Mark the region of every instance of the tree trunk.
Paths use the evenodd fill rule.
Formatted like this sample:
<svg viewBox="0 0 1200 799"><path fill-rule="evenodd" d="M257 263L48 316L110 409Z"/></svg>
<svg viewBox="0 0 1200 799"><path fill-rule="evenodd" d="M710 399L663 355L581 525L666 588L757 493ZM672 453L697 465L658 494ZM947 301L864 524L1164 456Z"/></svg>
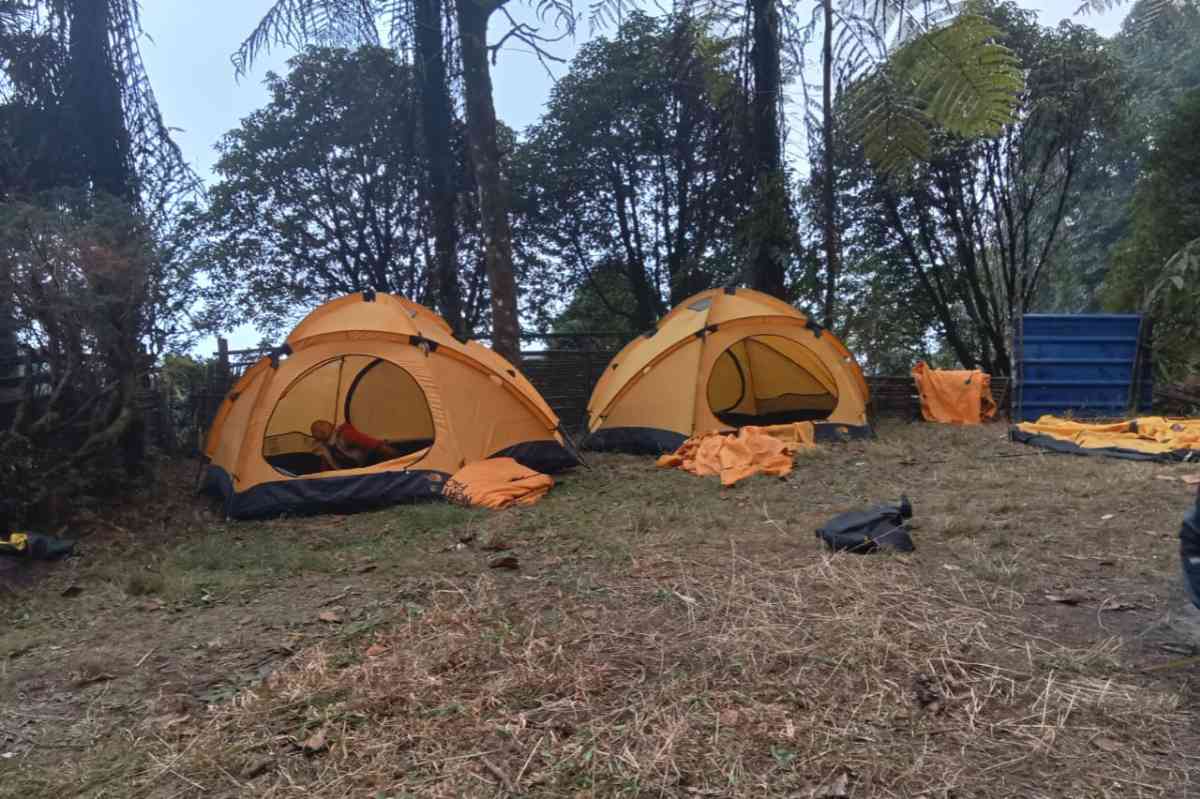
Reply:
<svg viewBox="0 0 1200 799"><path fill-rule="evenodd" d="M492 345L497 352L515 364L520 362L520 334L509 215L510 200L502 171L486 39L487 26L490 15L499 5L491 0L455 0L459 26L468 142L478 190L485 258L490 290L493 328Z"/></svg>
<svg viewBox="0 0 1200 799"><path fill-rule="evenodd" d="M453 112L447 79L443 33L443 5L441 0L413 0L416 85L420 109L420 125L428 179L425 189L432 216L434 243L433 283L438 309L457 335L465 337L469 332L464 319L458 267L458 231L456 217L457 198L453 178L455 159L453 151Z"/></svg>
<svg viewBox="0 0 1200 799"><path fill-rule="evenodd" d="M136 202L137 192L131 167L129 137L125 125L121 96L122 77L113 61L109 37L111 26L109 0L70 0L69 60L65 107L69 123L78 131L77 142L80 166L91 188L131 202Z"/></svg>
<svg viewBox="0 0 1200 799"><path fill-rule="evenodd" d="M823 243L826 259L826 277L822 324L827 328L834 327L836 294L840 268L840 249L838 239L834 141L833 82L833 30L834 24L832 0L823 0L824 34L822 57L823 75L822 163L823 177L822 189Z"/></svg>
<svg viewBox="0 0 1200 799"><path fill-rule="evenodd" d="M779 100L782 87L779 18L775 0L749 0L753 17L753 45L751 55L754 86L752 117L751 151L754 200L749 234L754 288L784 299L786 258L792 243L786 181L782 168L781 135L779 119Z"/></svg>

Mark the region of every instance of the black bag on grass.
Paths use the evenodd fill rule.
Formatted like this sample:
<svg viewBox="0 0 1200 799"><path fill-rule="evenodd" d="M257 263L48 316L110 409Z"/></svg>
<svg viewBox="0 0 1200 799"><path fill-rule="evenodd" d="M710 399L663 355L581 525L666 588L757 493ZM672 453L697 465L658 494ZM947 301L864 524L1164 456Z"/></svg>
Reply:
<svg viewBox="0 0 1200 799"><path fill-rule="evenodd" d="M915 548L906 524L912 516L912 506L907 497L901 496L899 503L874 506L868 509L846 512L832 518L816 531L817 537L833 550L842 550L860 553L867 553L882 549L900 552L911 552Z"/></svg>
<svg viewBox="0 0 1200 799"><path fill-rule="evenodd" d="M1182 567L1185 585L1191 600L1196 607L1200 609L1200 492L1198 491L1196 504L1185 517L1180 530L1180 550Z"/></svg>

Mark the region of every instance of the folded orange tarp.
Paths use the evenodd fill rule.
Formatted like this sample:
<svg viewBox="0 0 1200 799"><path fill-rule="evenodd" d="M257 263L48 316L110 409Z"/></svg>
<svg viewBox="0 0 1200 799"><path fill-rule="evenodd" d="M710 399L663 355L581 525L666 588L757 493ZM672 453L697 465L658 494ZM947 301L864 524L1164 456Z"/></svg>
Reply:
<svg viewBox="0 0 1200 799"><path fill-rule="evenodd" d="M991 393L990 375L979 370L938 370L929 368L924 362L920 362L911 370L920 398L922 414L926 421L960 424L978 424L995 416L997 408Z"/></svg>
<svg viewBox="0 0 1200 799"><path fill-rule="evenodd" d="M813 426L810 422L766 427L743 427L736 434L708 433L692 437L686 441L673 453L660 457L656 464L661 468L679 468L700 476L719 475L722 485L728 486L755 474L782 476L792 471L794 453L799 449L814 446Z"/></svg>
<svg viewBox="0 0 1200 799"><path fill-rule="evenodd" d="M447 483L442 495L451 501L465 505L501 509L514 505L531 505L539 501L555 483L552 477L524 467L512 458L492 458L468 464L453 475Z"/></svg>

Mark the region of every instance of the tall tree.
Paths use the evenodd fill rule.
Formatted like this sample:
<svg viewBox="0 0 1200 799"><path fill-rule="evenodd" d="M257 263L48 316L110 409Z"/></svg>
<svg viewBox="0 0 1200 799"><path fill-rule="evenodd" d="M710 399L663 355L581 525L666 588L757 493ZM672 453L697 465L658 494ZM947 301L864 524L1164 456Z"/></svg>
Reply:
<svg viewBox="0 0 1200 799"><path fill-rule="evenodd" d="M1149 153L1133 199L1131 231L1116 245L1111 270L1106 282L1105 300L1109 308L1120 311L1143 310L1150 312L1155 320L1155 357L1165 374L1181 378L1200 370L1200 234L1200 155L1195 144L1200 131L1200 87L1185 94L1155 128L1154 147Z"/></svg>
<svg viewBox="0 0 1200 799"><path fill-rule="evenodd" d="M541 266L528 281L527 291L543 317L558 308L555 299L585 291L614 321L600 331L621 323L639 332L647 330L667 308L723 279L733 278L738 228L749 202L746 164L739 154L746 147L745 100L731 57L732 45L712 38L697 21L684 16L652 18L635 11L609 40L601 39L584 45L552 92L545 116L529 132L516 161L521 214L530 239L522 250Z"/></svg>
<svg viewBox="0 0 1200 799"><path fill-rule="evenodd" d="M745 224L753 286L758 290L782 298L786 298L785 275L789 257L794 254L796 238L794 223L790 214L787 180L783 164L783 132L780 122L780 113L783 100L783 84L781 24L778 0L747 0L752 24L752 44L750 54L752 66L752 133L748 152L753 185L752 210Z"/></svg>
<svg viewBox="0 0 1200 799"><path fill-rule="evenodd" d="M112 9L108 0L75 0L67 5L69 45L68 75L64 94L65 122L77 128L78 157L97 190L131 202L136 192L130 155L130 143L122 106L119 67L112 51L110 32L113 26Z"/></svg>
<svg viewBox="0 0 1200 799"><path fill-rule="evenodd" d="M512 235L509 217L511 202L501 161L488 55L487 32L489 19L507 0L455 0L460 39L467 134L478 194L492 312L492 348L515 364L520 362L520 326L512 251Z"/></svg>
<svg viewBox="0 0 1200 799"><path fill-rule="evenodd" d="M1110 47L1122 65L1124 94L1119 124L1103 141L1100 151L1080 177L1081 206L1067 226L1062 269L1057 270L1048 286L1054 307L1067 311L1096 310L1103 304L1108 271L1117 244L1129 234L1134 217L1134 193L1163 118L1170 115L1179 99L1190 90L1200 86L1200 58L1196 58L1196 42L1200 40L1200 5L1191 2L1159 6L1156 0L1146 0L1133 4L1117 35L1111 38Z"/></svg>
<svg viewBox="0 0 1200 799"><path fill-rule="evenodd" d="M936 310L922 290L880 210L864 189L878 178L865 156L861 142L850 136L834 137L835 202L839 219L838 243L841 268L836 287L837 332L865 370L875 374L903 374L918 360L944 364L936 334L939 328ZM824 233L817 221L808 228L811 243L806 272L802 277L801 296L823 298L829 286L823 260ZM818 167L813 169L813 179L802 184L799 196L802 206L797 217L819 221L828 202L825 193L827 185ZM809 157L817 166L827 160L818 142ZM849 123L839 115L836 127L844 131ZM844 101L834 109L844 115L849 104Z"/></svg>
<svg viewBox="0 0 1200 799"><path fill-rule="evenodd" d="M455 219L458 202L454 166L456 161L449 132L453 129L454 117L451 89L447 74L443 8L440 0L413 0L412 44L423 152L427 173L426 195L432 219L436 260L435 278L437 306L456 334L465 337L472 330L464 316L458 261L459 229Z"/></svg>
<svg viewBox="0 0 1200 799"><path fill-rule="evenodd" d="M447 66L456 55L446 34L446 20L454 15L445 0L415 0L411 3L389 2L367 4L352 0L276 0L232 57L238 75L246 74L257 57L276 43L300 48L312 44L320 46L390 46L402 61L413 61L417 92L408 111L418 119L421 133L420 143L427 176L421 185L422 199L433 222L436 271L430 275L437 308L460 336L471 333L464 317L458 250L462 230L458 222L462 196L455 178L453 143L453 86ZM385 41L379 29L389 31Z"/></svg>
<svg viewBox="0 0 1200 799"><path fill-rule="evenodd" d="M509 195L505 188L499 133L494 110L488 55L495 57L502 44L511 39L521 43L543 58L549 57L542 44L550 40L528 24L515 22L504 10L505 0L463 0L451 6L447 0L434 6L397 2L364 3L359 0L277 0L233 58L239 71L244 71L256 56L273 43L304 44L378 44L380 26L390 31L390 42L404 60L412 56L414 38L423 69L432 67L428 80L422 79L422 92L434 91L433 76L438 70L430 49L443 14L453 17L457 24L457 47L445 52L458 57L468 125L468 140L483 222L482 233L491 289L492 346L515 361L519 356L519 325L513 269ZM427 93L418 105L426 135L444 134L437 125L444 124L444 98L433 98ZM573 31L574 17L570 0L548 0L538 8L542 17L552 17L560 28ZM489 20L500 11L511 24L498 45L489 45L486 38ZM449 253L450 239L443 235L440 252ZM442 232L447 232L446 216L440 216ZM438 285L446 286L444 275Z"/></svg>
<svg viewBox="0 0 1200 799"><path fill-rule="evenodd" d="M824 298L822 308L823 324L831 329L835 319L835 304L840 268L840 254L837 206L835 191L837 180L834 156L834 123L835 119L833 103L835 74L834 33L835 24L833 0L822 0L823 40L821 53L822 63L822 121L821 125L822 181L821 223L826 275Z"/></svg>
<svg viewBox="0 0 1200 799"><path fill-rule="evenodd" d="M364 47L354 50L312 47L290 61L287 76L268 75L271 103L245 119L219 142L218 181L210 190L209 207L196 218L209 243L202 258L215 267L211 298L274 336L284 331L300 312L335 296L369 289L398 293L425 303L444 288L437 284L437 221L426 213L421 187L428 174L416 118L411 112L419 79L413 67L400 63L391 49ZM462 126L455 121L447 136L455 161L454 184L470 184L462 162ZM454 260L468 265L479 259L478 237L460 237ZM480 318L479 307L467 307L464 319L469 327ZM469 268L462 270L468 286L480 276ZM461 221L471 231L479 225L475 216ZM473 290L472 297L485 298L487 293Z"/></svg>
<svg viewBox="0 0 1200 799"><path fill-rule="evenodd" d="M123 453L125 467L136 471L141 465L140 413L137 398L153 356L175 339L192 274L177 261L177 205L196 185L162 119L140 60L138 10L136 0L38 0L0 5L0 140L0 243L0 316L10 325L15 319L18 340L47 366L51 392L38 398L28 387L20 411L0 436L0 461L18 451L35 460L60 447L63 433L87 432L82 444L41 473L42 484L27 491L26 501L57 492L79 491L81 473L112 482L114 451Z"/></svg>
<svg viewBox="0 0 1200 799"><path fill-rule="evenodd" d="M903 249L910 271L937 311L939 328L959 361L969 367L980 366L998 375L1011 372L1011 340L1015 322L1025 310L1035 307L1044 277L1054 266L1066 220L1079 201L1076 179L1092 157L1102 136L1114 124L1120 102L1118 68L1103 40L1090 29L1064 22L1058 29L1040 28L1033 14L1007 2L993 4L987 11L990 22L1005 32L1005 40L1029 71L1018 116L996 139L975 142L940 133L929 161L899 176L873 178L870 190L896 244Z"/></svg>

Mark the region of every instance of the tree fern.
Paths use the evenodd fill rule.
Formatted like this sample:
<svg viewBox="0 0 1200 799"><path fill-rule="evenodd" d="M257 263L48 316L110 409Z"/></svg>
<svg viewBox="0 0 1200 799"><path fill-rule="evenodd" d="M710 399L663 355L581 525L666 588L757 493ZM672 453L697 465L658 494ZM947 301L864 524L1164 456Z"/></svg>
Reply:
<svg viewBox="0 0 1200 799"><path fill-rule="evenodd" d="M852 113L851 132L861 139L865 151L880 171L896 173L916 162L926 161L931 157L930 119L924 111L911 102L911 95L895 88L890 73L882 72L867 80L857 90L851 105Z"/></svg>
<svg viewBox="0 0 1200 799"><path fill-rule="evenodd" d="M1015 55L996 41L1001 32L983 17L966 12L947 25L928 32L904 44L864 86L853 105L867 156L884 172L893 173L928 155L930 130L936 126L966 138L994 135L1013 119L1024 84L1021 66Z"/></svg>
<svg viewBox="0 0 1200 799"><path fill-rule="evenodd" d="M892 70L911 90L933 122L965 138L996 134L1013 117L1024 82L1019 61L1012 52L995 41L1001 32L984 18L973 15L962 15L949 25L915 39L896 54Z"/></svg>
<svg viewBox="0 0 1200 799"><path fill-rule="evenodd" d="M252 32L243 42L231 58L239 75L245 74L255 59L275 46L299 46L310 44L325 46L364 44L380 44L379 33L375 23L377 7L392 5L369 0L276 0Z"/></svg>

